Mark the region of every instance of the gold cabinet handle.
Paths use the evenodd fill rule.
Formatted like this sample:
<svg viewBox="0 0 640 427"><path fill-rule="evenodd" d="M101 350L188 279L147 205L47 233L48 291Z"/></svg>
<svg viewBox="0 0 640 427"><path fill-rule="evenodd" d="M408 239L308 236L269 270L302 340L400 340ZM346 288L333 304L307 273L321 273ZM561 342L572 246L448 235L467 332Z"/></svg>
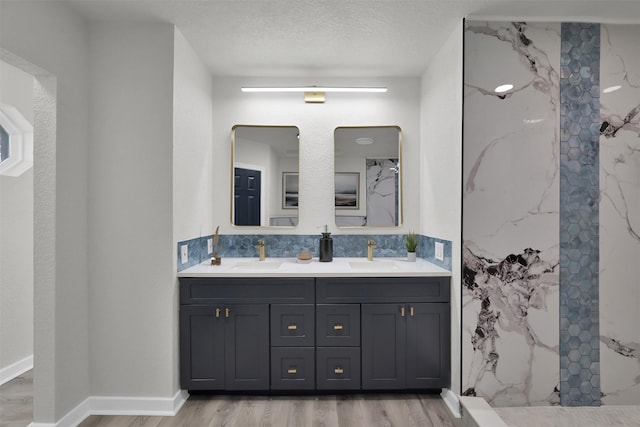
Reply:
<svg viewBox="0 0 640 427"><path fill-rule="evenodd" d="M404 317L405 317L405 307L403 307L405 306L401 307L401 316Z"/></svg>
<svg viewBox="0 0 640 427"><path fill-rule="evenodd" d="M289 325L288 325L287 329L290 330L297 330L297 325L293 324Z"/></svg>
<svg viewBox="0 0 640 427"><path fill-rule="evenodd" d="M229 308L225 308L225 314L226 318L229 318L230 316L230 310Z"/></svg>
<svg viewBox="0 0 640 427"><path fill-rule="evenodd" d="M344 373L343 368L339 367L337 367L334 369L334 373L338 374L342 374Z"/></svg>
<svg viewBox="0 0 640 427"><path fill-rule="evenodd" d="M297 369L295 368L292 368L288 369L287 373L290 374L295 374L297 373Z"/></svg>
<svg viewBox="0 0 640 427"><path fill-rule="evenodd" d="M412 305L410 308L410 316L413 317L414 315L414 308Z"/></svg>
<svg viewBox="0 0 640 427"><path fill-rule="evenodd" d="M343 325L339 324L335 324L333 327L334 330L343 330Z"/></svg>
<svg viewBox="0 0 640 427"><path fill-rule="evenodd" d="M219 318L220 316L221 311L220 308L216 308L215 310L215 314L216 318Z"/></svg>

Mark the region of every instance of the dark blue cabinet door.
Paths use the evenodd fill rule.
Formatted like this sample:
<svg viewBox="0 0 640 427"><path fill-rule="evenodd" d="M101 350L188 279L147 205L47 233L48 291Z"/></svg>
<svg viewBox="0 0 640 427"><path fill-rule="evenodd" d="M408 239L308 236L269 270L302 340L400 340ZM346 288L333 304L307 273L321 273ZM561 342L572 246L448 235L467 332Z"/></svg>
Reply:
<svg viewBox="0 0 640 427"><path fill-rule="evenodd" d="M450 313L448 304L430 304L419 303L408 305L407 330L407 388L417 388L424 389L449 387L450 343L449 339L450 331Z"/></svg>
<svg viewBox="0 0 640 427"><path fill-rule="evenodd" d="M245 305L231 305L226 307L229 311L228 319L225 312L226 329L225 334L225 390L269 390L270 368L269 343L269 304L247 304Z"/></svg>
<svg viewBox="0 0 640 427"><path fill-rule="evenodd" d="M405 318L403 314L404 306L400 304L362 304L361 309L362 319L361 323L362 339L361 347L362 369L362 389L405 389L406 378L405 357L406 335Z"/></svg>
<svg viewBox="0 0 640 427"><path fill-rule="evenodd" d="M221 309L210 305L203 306L196 305L192 306L180 306L180 344L181 388L191 390L224 390L224 329L225 325L222 318L216 316L216 312L220 317Z"/></svg>

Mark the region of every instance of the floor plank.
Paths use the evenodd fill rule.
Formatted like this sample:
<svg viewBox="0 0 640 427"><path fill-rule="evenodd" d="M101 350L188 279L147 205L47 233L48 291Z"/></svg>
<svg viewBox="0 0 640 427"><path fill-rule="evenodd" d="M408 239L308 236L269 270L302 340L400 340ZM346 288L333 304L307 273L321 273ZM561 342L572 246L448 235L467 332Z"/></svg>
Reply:
<svg viewBox="0 0 640 427"><path fill-rule="evenodd" d="M31 370L0 386L0 427L25 427L32 421L33 413L33 371Z"/></svg>

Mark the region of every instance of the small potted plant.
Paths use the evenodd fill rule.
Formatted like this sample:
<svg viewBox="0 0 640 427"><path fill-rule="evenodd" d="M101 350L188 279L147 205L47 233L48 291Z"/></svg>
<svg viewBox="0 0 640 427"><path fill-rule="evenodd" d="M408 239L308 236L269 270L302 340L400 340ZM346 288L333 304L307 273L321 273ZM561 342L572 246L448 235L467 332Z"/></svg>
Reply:
<svg viewBox="0 0 640 427"><path fill-rule="evenodd" d="M414 232L410 230L404 237L404 244L407 251L407 260L411 262L415 262L416 258L416 252L418 244L418 236Z"/></svg>

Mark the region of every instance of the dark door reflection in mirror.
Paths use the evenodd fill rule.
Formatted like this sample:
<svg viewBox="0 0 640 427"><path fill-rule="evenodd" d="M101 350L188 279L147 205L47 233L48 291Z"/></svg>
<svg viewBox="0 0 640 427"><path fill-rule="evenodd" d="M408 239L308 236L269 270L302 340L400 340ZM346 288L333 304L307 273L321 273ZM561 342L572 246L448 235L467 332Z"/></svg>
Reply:
<svg viewBox="0 0 640 427"><path fill-rule="evenodd" d="M299 149L299 129L294 126L277 126L237 125L232 128L232 154L231 223L237 226L295 226L298 222L298 199L297 188ZM293 178L295 178L295 189L292 189ZM295 198L295 203L290 202Z"/></svg>
<svg viewBox="0 0 640 427"><path fill-rule="evenodd" d="M257 170L245 169L236 167L234 174L234 224L242 226L260 226L261 187L261 171Z"/></svg>
<svg viewBox="0 0 640 427"><path fill-rule="evenodd" d="M401 129L396 126L372 126L370 127L337 127L334 133L336 184L336 202L335 219L337 227L399 227L402 223L402 185L401 162ZM345 190L344 178L350 176L360 177L357 187ZM344 191L357 199L348 206L344 206ZM351 194L355 190L355 197Z"/></svg>

